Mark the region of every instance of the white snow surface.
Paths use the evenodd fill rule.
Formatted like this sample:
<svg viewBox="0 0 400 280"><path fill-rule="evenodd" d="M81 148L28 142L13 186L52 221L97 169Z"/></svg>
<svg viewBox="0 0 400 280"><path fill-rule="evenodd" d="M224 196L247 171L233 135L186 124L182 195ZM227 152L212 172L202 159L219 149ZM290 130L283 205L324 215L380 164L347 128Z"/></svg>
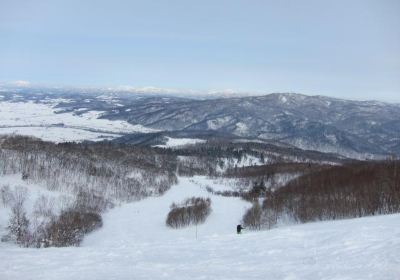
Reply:
<svg viewBox="0 0 400 280"><path fill-rule="evenodd" d="M155 147L167 148L184 146L189 145L193 145L199 143L204 143L207 141L202 139L188 138L177 138L167 137L166 136L167 140L166 144L160 145L155 145Z"/></svg>
<svg viewBox="0 0 400 280"><path fill-rule="evenodd" d="M260 158L254 157L256 156L245 154L240 160L240 161L236 158L220 158L223 162L223 166L217 166L217 171L223 173L221 172L225 172L228 168L240 167L238 168L252 166L257 166L262 165L268 162L270 160L266 157L264 163L261 162Z"/></svg>
<svg viewBox="0 0 400 280"><path fill-rule="evenodd" d="M112 139L121 136L117 134L105 133L94 132L83 129L70 128L66 127L31 127L12 127L0 128L0 135L14 135L33 136L41 139L45 141L49 141L57 143L66 142L73 142L71 141L80 142L85 140L92 141L99 141L103 140Z"/></svg>
<svg viewBox="0 0 400 280"><path fill-rule="evenodd" d="M246 155L240 160L242 161L235 161L234 164L236 167L256 166L262 165L265 164L261 162L260 159L251 155Z"/></svg>
<svg viewBox="0 0 400 280"><path fill-rule="evenodd" d="M53 206L53 213L57 215L64 209L69 207L70 203L72 203L72 196L68 194L63 193L56 191L50 191L43 186L33 183L28 180L22 180L22 174L14 174L8 175L0 176L0 189L4 186L8 186L12 192L18 187L26 188L27 194L26 199L24 203L24 210L26 211L28 219L33 220L34 205L41 196L44 196L52 202ZM5 208L0 201L0 237L5 234L11 211L9 207ZM0 273L0 279L2 279Z"/></svg>
<svg viewBox="0 0 400 280"><path fill-rule="evenodd" d="M53 102L47 103L35 103L31 101L29 102L0 102L0 134L6 134L13 133L38 137L46 140L58 142L67 141L100 140L107 138L116 138L120 133L147 132L151 132L155 130L139 125L133 125L125 121L101 119L99 118L103 112L99 111L88 111L81 114L76 114L76 112L82 112L83 107L75 112L62 112L53 107L58 104Z"/></svg>
<svg viewBox="0 0 400 280"><path fill-rule="evenodd" d="M174 186L163 196L150 198L115 208L104 215L104 227L86 237L82 247L35 249L19 248L9 244L0 243L0 280L57 279L86 279L186 279L288 279L359 279L394 280L400 278L400 214L288 226L260 232L245 232L241 235L235 234L235 228L248 204L240 199L212 196L194 182L205 178L180 178L178 184ZM165 225L165 219L171 202L179 202L193 195L211 198L213 211L204 225L198 226L196 239L196 226L180 230L169 229Z"/></svg>

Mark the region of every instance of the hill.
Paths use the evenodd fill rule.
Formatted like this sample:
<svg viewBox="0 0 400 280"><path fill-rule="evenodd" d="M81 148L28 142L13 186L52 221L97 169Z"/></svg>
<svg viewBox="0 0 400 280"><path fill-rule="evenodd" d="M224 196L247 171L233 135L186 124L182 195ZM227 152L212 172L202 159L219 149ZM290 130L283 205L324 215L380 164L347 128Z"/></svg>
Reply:
<svg viewBox="0 0 400 280"><path fill-rule="evenodd" d="M260 232L246 232L242 235L235 234L235 224L240 218L240 211L247 205L242 201L212 197L213 211L208 222L198 227L197 236L195 227L178 231L165 227L165 216L171 203L189 195L209 195L196 182L204 182L200 177L192 181L183 179L163 196L125 205L111 210L105 215L103 228L89 235L80 248L67 248L31 249L17 248L0 242L0 279L7 279L93 279L120 279L248 279L345 279L369 279L394 280L400 273L398 262L398 249L396 245L400 243L400 218L399 214L328 222L322 222L288 226Z"/></svg>

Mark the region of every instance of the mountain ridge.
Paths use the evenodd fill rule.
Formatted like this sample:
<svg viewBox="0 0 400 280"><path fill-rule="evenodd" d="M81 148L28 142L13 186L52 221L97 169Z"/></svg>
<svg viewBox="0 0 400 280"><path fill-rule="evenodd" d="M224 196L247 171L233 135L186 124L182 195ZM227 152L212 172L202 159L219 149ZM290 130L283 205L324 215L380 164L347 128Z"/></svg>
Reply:
<svg viewBox="0 0 400 280"><path fill-rule="evenodd" d="M289 144L303 149L334 153L357 158L385 157L391 154L400 155L400 104L377 101L364 101L348 100L318 95L312 96L294 93L275 93L258 96L208 98L198 99L165 95L130 94L105 90L81 91L77 89L66 90L61 88L49 90L48 88L34 89L25 87L8 91L4 89L0 94L0 101L51 103L58 115L68 111L78 115L92 111L100 112L99 119L124 121L160 131L211 131L239 137L274 141Z"/></svg>

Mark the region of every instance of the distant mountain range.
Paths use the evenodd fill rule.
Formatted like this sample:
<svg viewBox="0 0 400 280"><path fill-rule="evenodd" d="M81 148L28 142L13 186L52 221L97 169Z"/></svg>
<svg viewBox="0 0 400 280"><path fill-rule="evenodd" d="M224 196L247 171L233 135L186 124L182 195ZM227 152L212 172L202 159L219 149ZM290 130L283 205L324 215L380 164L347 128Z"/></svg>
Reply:
<svg viewBox="0 0 400 280"><path fill-rule="evenodd" d="M150 95L145 93L102 89L98 90L31 88L24 87L16 89L2 89L0 101L27 102L27 101L42 102L52 100L59 113L72 112L79 114L89 111L102 111L101 119L120 120L158 130L162 133L167 132L169 136L190 135L205 138L215 135L236 138L282 143L306 149L335 153L357 158L382 157L392 154L400 155L400 104L396 104L373 101L354 101L318 96L309 96L291 93L277 93L261 96L230 97L220 98L194 98L180 97L154 92ZM154 135L160 139L160 134Z"/></svg>

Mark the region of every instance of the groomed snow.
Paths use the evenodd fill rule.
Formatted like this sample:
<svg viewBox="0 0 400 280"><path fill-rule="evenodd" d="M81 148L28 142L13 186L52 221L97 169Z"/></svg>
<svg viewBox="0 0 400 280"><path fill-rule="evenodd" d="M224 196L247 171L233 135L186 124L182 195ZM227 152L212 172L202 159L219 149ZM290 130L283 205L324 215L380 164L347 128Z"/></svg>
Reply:
<svg viewBox="0 0 400 280"><path fill-rule="evenodd" d="M400 278L400 214L329 222L325 222L288 226L261 232L246 232L240 236L235 233L235 227L248 203L238 199L211 196L213 211L205 224L198 227L196 236L196 227L179 230L168 229L164 223L171 202L178 202L191 195L210 196L201 187L187 178L180 178L179 184L173 187L163 197L149 198L136 203L127 204L109 211L104 217L104 227L88 236L80 248L64 248L30 249L20 248L0 242L0 279L9 280L83 279L87 280L116 279L236 279L303 279L359 279L394 280Z"/></svg>

